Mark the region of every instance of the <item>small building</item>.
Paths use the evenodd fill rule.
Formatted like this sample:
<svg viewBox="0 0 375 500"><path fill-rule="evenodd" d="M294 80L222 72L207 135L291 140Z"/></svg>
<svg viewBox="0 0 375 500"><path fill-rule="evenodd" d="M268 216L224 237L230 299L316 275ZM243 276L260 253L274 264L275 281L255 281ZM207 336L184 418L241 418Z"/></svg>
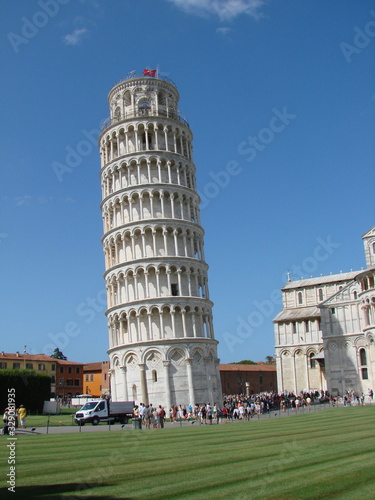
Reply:
<svg viewBox="0 0 375 500"><path fill-rule="evenodd" d="M103 361L101 362L97 362L85 364L83 367L83 389L84 393L93 397L100 397L104 395L109 395L109 361Z"/></svg>
<svg viewBox="0 0 375 500"><path fill-rule="evenodd" d="M79 363L66 360L54 359L57 365L56 370L56 396L64 400L83 393L83 371L84 363Z"/></svg>
<svg viewBox="0 0 375 500"><path fill-rule="evenodd" d="M51 395L54 396L56 389L56 368L58 360L47 355L43 354L35 354L21 353L18 351L15 353L6 353L2 350L0 353L0 369L21 369L32 370L38 373L44 373L51 377Z"/></svg>
<svg viewBox="0 0 375 500"><path fill-rule="evenodd" d="M220 364L219 366L221 382L223 393L227 395L234 394L244 394L248 396L252 394L257 394L263 392L277 392L276 364L269 364L259 363L257 364Z"/></svg>

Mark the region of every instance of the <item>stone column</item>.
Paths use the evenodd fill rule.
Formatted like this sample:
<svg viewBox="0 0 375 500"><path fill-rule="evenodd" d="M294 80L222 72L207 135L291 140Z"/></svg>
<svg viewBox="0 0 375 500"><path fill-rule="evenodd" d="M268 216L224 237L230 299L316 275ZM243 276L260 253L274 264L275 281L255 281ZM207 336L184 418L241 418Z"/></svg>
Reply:
<svg viewBox="0 0 375 500"><path fill-rule="evenodd" d="M282 352L280 355L276 357L277 372L277 376L278 390L279 393L284 392L283 372L283 367ZM277 359L279 360L279 364L277 363Z"/></svg>
<svg viewBox="0 0 375 500"><path fill-rule="evenodd" d="M293 357L293 361L292 359L293 367L292 365L293 370L293 374L294 390L294 394L297 395L297 387L296 370L296 358L295 360L296 355L294 352Z"/></svg>
<svg viewBox="0 0 375 500"><path fill-rule="evenodd" d="M109 370L108 373L110 377L110 385L111 399L114 401L118 400L117 399L116 388L116 384L115 371L113 368Z"/></svg>
<svg viewBox="0 0 375 500"><path fill-rule="evenodd" d="M170 311L172 323L172 338L177 338L176 331L175 315L175 311L170 310L172 311Z"/></svg>
<svg viewBox="0 0 375 500"><path fill-rule="evenodd" d="M210 367L211 369L210 363L211 361L209 357L205 357L204 360L205 370L206 374L207 386L208 397L209 401L206 402L208 402L212 405L214 403L213 399L212 382L211 372Z"/></svg>
<svg viewBox="0 0 375 500"><path fill-rule="evenodd" d="M173 231L174 243L175 256L178 256L178 232L179 231L175 230Z"/></svg>
<svg viewBox="0 0 375 500"><path fill-rule="evenodd" d="M125 365L120 367L123 373L123 377L124 395L124 400L127 401L129 400L128 394L127 377L127 372L126 367Z"/></svg>
<svg viewBox="0 0 375 500"><path fill-rule="evenodd" d="M193 333L193 337L197 338L196 318L196 312L194 309L192 312L192 317Z"/></svg>
<svg viewBox="0 0 375 500"><path fill-rule="evenodd" d="M192 358L186 358L187 376L188 381L189 397L189 402L192 407L194 407L195 403L194 387L193 382L192 362Z"/></svg>
<svg viewBox="0 0 375 500"><path fill-rule="evenodd" d="M310 391L309 373L309 362L310 360L309 355L307 352L305 355L305 364L306 382L306 391Z"/></svg>
<svg viewBox="0 0 375 500"><path fill-rule="evenodd" d="M164 373L165 385L164 383L165 389L165 397L166 413L168 412L171 406L170 382L169 377L169 369L170 361L166 360L167 361L163 361Z"/></svg>
<svg viewBox="0 0 375 500"><path fill-rule="evenodd" d="M169 161L168 160L167 165L168 179L168 183L170 184L172 183L171 176L171 162ZM172 217L173 218L174 218L173 214Z"/></svg>
<svg viewBox="0 0 375 500"><path fill-rule="evenodd" d="M144 405L148 405L149 404L148 395L147 383L146 374L146 365L141 363L137 366L139 366L140 371L141 393L142 391L142 401Z"/></svg>
<svg viewBox="0 0 375 500"><path fill-rule="evenodd" d="M186 319L186 311L184 308L181 312L182 316L183 335L183 337L185 337L187 336Z"/></svg>
<svg viewBox="0 0 375 500"><path fill-rule="evenodd" d="M151 312L149 312L147 313L148 319L148 325L147 340L151 340L153 339L152 330L152 323Z"/></svg>

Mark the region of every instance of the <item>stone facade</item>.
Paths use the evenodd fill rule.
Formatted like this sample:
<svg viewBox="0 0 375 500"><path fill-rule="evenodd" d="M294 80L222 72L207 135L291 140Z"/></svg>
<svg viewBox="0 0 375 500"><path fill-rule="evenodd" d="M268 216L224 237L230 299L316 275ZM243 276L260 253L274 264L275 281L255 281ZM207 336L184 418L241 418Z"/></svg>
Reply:
<svg viewBox="0 0 375 500"><path fill-rule="evenodd" d="M369 388L373 388L375 377L375 316L374 312L375 302L374 284L375 248L375 226L363 236L367 270L293 281L288 281L282 290L283 300L283 309L274 320L275 328L275 340L278 386L278 392L289 391L296 393L313 390L327 390L333 394L342 394L349 390L366 394Z"/></svg>
<svg viewBox="0 0 375 500"><path fill-rule="evenodd" d="M110 394L109 385L109 361L102 361L104 362L89 363L84 365L83 370L84 377L83 380L83 393L90 396L94 397L98 397L107 396Z"/></svg>
<svg viewBox="0 0 375 500"><path fill-rule="evenodd" d="M238 364L220 364L220 373L222 389L224 394L228 395L243 394L249 396L253 394L258 394L264 392L277 392L276 364L269 364L259 363L254 365Z"/></svg>
<svg viewBox="0 0 375 500"><path fill-rule="evenodd" d="M207 272L203 244L204 231L200 223L199 197L196 188L195 167L192 155L192 133L186 120L178 111L179 92L169 79L132 75L114 86L108 96L110 115L99 138L101 160L102 210L104 229L105 276L108 300L109 351L112 399L158 404L168 407L174 404L189 404L221 401L221 394L217 342L214 337L211 302L209 296Z"/></svg>

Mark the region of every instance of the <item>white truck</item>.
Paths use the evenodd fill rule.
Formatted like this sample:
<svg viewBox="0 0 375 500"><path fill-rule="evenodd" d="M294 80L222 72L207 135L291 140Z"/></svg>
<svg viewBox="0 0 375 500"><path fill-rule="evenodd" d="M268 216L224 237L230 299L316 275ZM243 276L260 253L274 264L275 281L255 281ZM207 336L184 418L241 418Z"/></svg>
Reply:
<svg viewBox="0 0 375 500"><path fill-rule="evenodd" d="M87 402L75 415L74 420L76 424L83 425L86 423L92 423L92 425L98 425L102 420L111 424L117 422L125 424L133 417L134 401L113 402L107 399L99 399Z"/></svg>

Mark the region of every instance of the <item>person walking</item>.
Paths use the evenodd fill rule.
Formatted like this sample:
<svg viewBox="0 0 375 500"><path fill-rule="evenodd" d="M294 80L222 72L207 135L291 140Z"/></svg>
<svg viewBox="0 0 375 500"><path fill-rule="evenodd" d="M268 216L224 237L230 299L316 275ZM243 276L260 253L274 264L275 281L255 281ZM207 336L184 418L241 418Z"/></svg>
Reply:
<svg viewBox="0 0 375 500"><path fill-rule="evenodd" d="M158 418L158 427L160 428L164 428L165 410L161 407L163 406L159 405L159 408L157 412Z"/></svg>
<svg viewBox="0 0 375 500"><path fill-rule="evenodd" d="M20 407L18 410L18 415L20 422L20 426L25 429L26 427L26 422L27 412L26 408L22 405L20 405Z"/></svg>
<svg viewBox="0 0 375 500"><path fill-rule="evenodd" d="M2 419L3 417L3 434L9 435L8 415L8 408L5 408L4 413Z"/></svg>

